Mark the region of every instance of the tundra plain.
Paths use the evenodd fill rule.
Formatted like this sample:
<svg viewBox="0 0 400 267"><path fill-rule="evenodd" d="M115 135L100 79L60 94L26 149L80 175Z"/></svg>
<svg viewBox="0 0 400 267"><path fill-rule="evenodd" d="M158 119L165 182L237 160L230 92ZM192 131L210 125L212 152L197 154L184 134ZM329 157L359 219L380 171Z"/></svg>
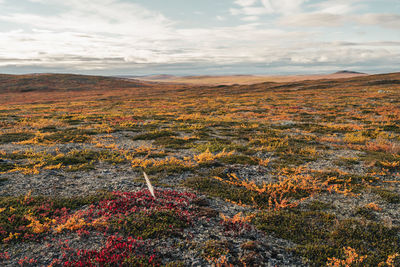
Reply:
<svg viewBox="0 0 400 267"><path fill-rule="evenodd" d="M254 80L226 83L226 79L197 79L194 83L176 80L168 83L120 78L59 74L17 75L0 75L0 266L11 266L201 266L400 266L400 73L347 77L291 78L250 84ZM142 171L147 173L155 189L155 199L148 190Z"/></svg>

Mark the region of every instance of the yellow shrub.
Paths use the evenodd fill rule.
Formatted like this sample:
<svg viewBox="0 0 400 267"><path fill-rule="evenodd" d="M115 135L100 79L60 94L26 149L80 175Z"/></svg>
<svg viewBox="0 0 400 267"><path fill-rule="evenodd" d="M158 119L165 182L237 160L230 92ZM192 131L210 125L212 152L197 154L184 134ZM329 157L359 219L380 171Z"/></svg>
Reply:
<svg viewBox="0 0 400 267"><path fill-rule="evenodd" d="M346 133L344 138L343 139L344 142L349 143L364 143L370 139L369 137L363 136L361 132L352 132L350 133Z"/></svg>
<svg viewBox="0 0 400 267"><path fill-rule="evenodd" d="M353 248L349 247L344 247L346 248L343 248L346 258L344 260L333 257L334 258L328 258L327 266L336 267L349 267L353 265L354 264L358 264L362 263L367 256L359 256Z"/></svg>

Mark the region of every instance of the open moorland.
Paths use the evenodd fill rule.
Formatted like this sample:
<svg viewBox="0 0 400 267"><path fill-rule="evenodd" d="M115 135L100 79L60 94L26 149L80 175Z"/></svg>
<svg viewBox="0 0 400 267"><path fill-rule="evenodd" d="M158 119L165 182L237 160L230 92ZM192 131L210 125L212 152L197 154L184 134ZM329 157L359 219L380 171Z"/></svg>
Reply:
<svg viewBox="0 0 400 267"><path fill-rule="evenodd" d="M260 83L248 85L198 85L148 82L129 79L59 74L23 75L0 75L0 266L334 266L400 266L400 72L391 74ZM142 171L147 173L155 189L155 198L149 193Z"/></svg>
<svg viewBox="0 0 400 267"><path fill-rule="evenodd" d="M184 76L162 75L155 75L136 77L134 78L140 80L152 82L173 83L178 84L205 85L239 85L249 85L258 83L273 82L291 82L309 80L331 79L346 78L367 76L367 74L357 72L347 71L339 71L333 74L319 75L290 75L292 76L284 75L267 76L259 75L239 75L217 76Z"/></svg>

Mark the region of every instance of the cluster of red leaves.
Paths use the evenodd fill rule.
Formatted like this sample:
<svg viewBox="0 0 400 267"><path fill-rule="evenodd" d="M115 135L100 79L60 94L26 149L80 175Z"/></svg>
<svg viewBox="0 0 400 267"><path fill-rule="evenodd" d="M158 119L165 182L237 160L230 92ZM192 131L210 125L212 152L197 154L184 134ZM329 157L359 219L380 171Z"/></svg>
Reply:
<svg viewBox="0 0 400 267"><path fill-rule="evenodd" d="M118 266L134 264L141 266L151 266L156 265L156 255L146 247L145 243L139 238L137 239L129 237L124 241L122 237L110 236L107 241L104 247L98 251L92 250L74 250L67 246L63 248L65 252L63 255L63 259L57 262L57 263L67 267L84 266Z"/></svg>
<svg viewBox="0 0 400 267"><path fill-rule="evenodd" d="M110 199L104 200L92 205L86 211L79 211L71 215L60 217L57 220L60 225L68 221L74 215L79 214L79 217L85 218L86 225L77 229L82 232L89 231L94 227L98 230L104 230L106 233L109 229L108 225L112 222L118 221L122 223L128 217L133 214L141 213L145 215L149 215L155 212L166 211L173 212L177 217L183 221L190 223L194 213L188 209L190 201L194 199L196 195L189 193L180 193L172 190L156 191L157 197L153 198L147 190L144 190L136 192L113 192L113 197ZM96 223L100 218L103 223L96 226Z"/></svg>
<svg viewBox="0 0 400 267"><path fill-rule="evenodd" d="M190 221L193 216L193 212L188 210L189 204L196 196L190 193L180 193L172 190L156 191L157 198L153 198L146 189L138 192L114 192L112 199L100 201L99 203L92 205L85 211L83 215L88 226L77 230L78 233L90 234L90 231L94 229L89 222L93 222L100 218L107 223L117 220L122 223L124 219L133 214L137 213L148 214L159 211L170 211L183 220ZM117 266L123 264L145 266L149 265L152 266L156 264L154 251L150 249L140 237L128 237L124 238L115 236L119 233L111 233L105 246L98 251L88 250L74 250L66 247L62 264L65 266ZM109 233L110 229L107 226L103 228L105 234ZM68 220L68 218L63 218L62 222ZM101 227L94 230L101 230Z"/></svg>
<svg viewBox="0 0 400 267"><path fill-rule="evenodd" d="M30 259L27 257L25 257L21 259L18 262L18 264L21 266L34 266L34 264L38 263L36 262L38 261L32 258Z"/></svg>
<svg viewBox="0 0 400 267"><path fill-rule="evenodd" d="M9 252L0 252L0 262L4 260L8 260L10 257L8 253Z"/></svg>
<svg viewBox="0 0 400 267"><path fill-rule="evenodd" d="M253 226L246 222L241 221L229 220L221 220L220 223L223 227L226 235L237 236L249 231L253 229Z"/></svg>
<svg viewBox="0 0 400 267"><path fill-rule="evenodd" d="M155 266L158 261L154 250L139 236L126 236L122 237L117 228L108 227L112 224L118 223L123 223L126 218L139 213L143 216L149 215L159 212L170 212L178 219L190 224L194 215L194 211L190 210L190 202L197 196L190 193L182 193L170 190L156 191L156 198L153 198L147 190L135 192L113 192L111 198L92 204L86 209L73 212L64 208L62 209L52 210L52 205L46 204L35 207L35 214L53 219L54 225L48 231L55 228L55 233L63 231L68 231L77 233L81 235L99 234L100 231L108 237L106 244L99 250L72 249L66 243L60 248L64 251L62 260L54 259L52 266L119 266L123 265L146 266ZM22 259L20 264L33 264L35 260ZM0 261L6 260L10 257L6 252L0 255ZM45 232L40 235L45 235ZM36 237L40 236L35 234Z"/></svg>
<svg viewBox="0 0 400 267"><path fill-rule="evenodd" d="M197 196L191 193L181 193L171 190L159 191L155 192L157 196L155 200L146 189L138 192L114 192L115 199L101 201L97 207L92 205L91 208L99 208L97 215L112 215L121 214L128 215L129 213L133 213L145 210L150 210L155 209L179 211L184 213L188 212L184 210L188 207L189 202Z"/></svg>

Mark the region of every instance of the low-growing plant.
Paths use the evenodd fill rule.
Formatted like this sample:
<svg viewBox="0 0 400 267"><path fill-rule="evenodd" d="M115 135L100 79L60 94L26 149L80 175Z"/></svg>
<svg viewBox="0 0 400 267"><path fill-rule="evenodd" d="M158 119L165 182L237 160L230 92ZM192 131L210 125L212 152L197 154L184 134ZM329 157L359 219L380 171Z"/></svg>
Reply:
<svg viewBox="0 0 400 267"><path fill-rule="evenodd" d="M236 150L239 146L234 144L230 141L225 139L215 139L215 140L205 143L196 144L193 149L198 152L204 152L208 151L212 153L226 151L228 152Z"/></svg>
<svg viewBox="0 0 400 267"><path fill-rule="evenodd" d="M396 204L400 203L400 194L392 190L381 188L376 188L372 190L374 191L373 192L378 195L384 200L389 203Z"/></svg>
<svg viewBox="0 0 400 267"><path fill-rule="evenodd" d="M23 132L19 132L15 133L4 133L0 135L0 144L3 144L15 142L19 142L31 139L32 138L35 136L33 133Z"/></svg>
<svg viewBox="0 0 400 267"><path fill-rule="evenodd" d="M112 227L123 233L130 236L140 237L144 239L157 237L159 238L173 236L179 236L181 231L191 223L186 218L174 212L170 211L151 211L149 212L143 212L135 213L127 217L122 220L118 220L111 224L114 226Z"/></svg>
<svg viewBox="0 0 400 267"><path fill-rule="evenodd" d="M96 195L91 195L84 197L58 198L52 198L40 196L33 197L29 194L18 197L0 197L0 242L6 243L15 241L16 240L34 240L41 234L45 232L51 228L55 218L66 216L69 211L85 205L92 204L105 199L112 199L113 195L103 192Z"/></svg>
<svg viewBox="0 0 400 267"><path fill-rule="evenodd" d="M2 172L6 172L11 170L14 169L15 165L15 164L10 163L6 162L0 162L0 173Z"/></svg>
<svg viewBox="0 0 400 267"><path fill-rule="evenodd" d="M191 147L196 139L192 138L187 139L174 137L175 136L165 136L163 137L157 138L154 143L154 145L160 146L171 149L187 149Z"/></svg>
<svg viewBox="0 0 400 267"><path fill-rule="evenodd" d="M196 164L189 159L182 160L175 157L168 157L164 159L150 159L134 158L131 162L132 167L140 170L143 168L146 172L150 174L161 173L165 172L169 174L176 173L181 173L192 169L196 167Z"/></svg>
<svg viewBox="0 0 400 267"><path fill-rule="evenodd" d="M147 267L159 265L160 259L157 259L153 251L144 242L139 239L130 238L124 239L120 237L110 236L107 241L104 247L98 250L93 250L73 249L69 247L64 248L64 252L62 260L56 262L68 267L79 266L91 266L95 265L114 266L142 266Z"/></svg>
<svg viewBox="0 0 400 267"><path fill-rule="evenodd" d="M339 220L336 216L327 213L315 211L302 211L297 209L286 210L260 213L253 221L258 228L262 230L292 241L297 244L295 251L300 255L306 258L308 263L312 265L325 265L329 258L340 258L342 255L342 248L348 246L353 248L362 255L368 255L363 263L367 266L376 266L383 261L389 256L400 251L400 237L398 234L399 229L394 227L390 228L375 222L368 222L352 219Z"/></svg>
<svg viewBox="0 0 400 267"><path fill-rule="evenodd" d="M321 211L331 209L335 209L334 205L333 205L330 203L325 202L317 200L315 200L308 203L306 207L312 211Z"/></svg>
<svg viewBox="0 0 400 267"><path fill-rule="evenodd" d="M155 131L139 134L133 137L132 139L135 140L154 140L163 137L175 136L178 134L171 132L173 131L165 130L155 130Z"/></svg>
<svg viewBox="0 0 400 267"><path fill-rule="evenodd" d="M210 262L214 262L221 258L222 256L226 256L229 252L230 251L229 249L228 242L219 240L207 240L204 244L200 249L201 253L201 256L205 259Z"/></svg>

